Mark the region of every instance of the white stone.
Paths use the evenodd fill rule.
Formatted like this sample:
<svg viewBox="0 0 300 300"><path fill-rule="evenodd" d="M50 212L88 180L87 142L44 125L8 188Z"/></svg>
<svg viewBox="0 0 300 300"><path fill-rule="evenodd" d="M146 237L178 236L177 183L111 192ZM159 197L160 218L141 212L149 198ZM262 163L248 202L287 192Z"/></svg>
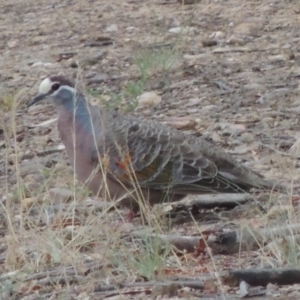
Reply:
<svg viewBox="0 0 300 300"><path fill-rule="evenodd" d="M107 33L108 32L117 32L118 30L118 26L115 24L113 24L109 26L106 28Z"/></svg>
<svg viewBox="0 0 300 300"><path fill-rule="evenodd" d="M158 105L162 101L161 97L154 92L146 92L141 95L137 97L138 105L139 108L148 107L152 107Z"/></svg>
<svg viewBox="0 0 300 300"><path fill-rule="evenodd" d="M193 27L182 27L178 26L180 27L176 27L169 29L170 34L171 33L180 34L180 33L185 34L193 32L196 29Z"/></svg>

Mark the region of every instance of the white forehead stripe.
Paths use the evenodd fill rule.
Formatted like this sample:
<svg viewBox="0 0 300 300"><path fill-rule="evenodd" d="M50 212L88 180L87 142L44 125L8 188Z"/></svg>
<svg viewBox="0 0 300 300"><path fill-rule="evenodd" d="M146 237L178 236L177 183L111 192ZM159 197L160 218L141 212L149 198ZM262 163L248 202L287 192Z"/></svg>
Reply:
<svg viewBox="0 0 300 300"><path fill-rule="evenodd" d="M49 78L45 78L47 79L44 79L41 83L39 87L39 90L38 90L40 94L47 94L51 89L53 83Z"/></svg>

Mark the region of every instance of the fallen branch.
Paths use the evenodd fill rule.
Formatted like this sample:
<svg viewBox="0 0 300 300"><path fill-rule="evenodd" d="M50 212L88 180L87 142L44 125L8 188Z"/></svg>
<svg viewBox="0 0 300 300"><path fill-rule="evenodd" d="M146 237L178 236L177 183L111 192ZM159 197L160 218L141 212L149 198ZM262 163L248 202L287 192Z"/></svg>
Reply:
<svg viewBox="0 0 300 300"><path fill-rule="evenodd" d="M283 285L300 284L300 269L294 268L281 268L279 269L248 269L234 270L230 271L226 274L221 277L224 284L231 286L238 286L241 281L245 281L252 286L265 286L270 283L279 285Z"/></svg>
<svg viewBox="0 0 300 300"><path fill-rule="evenodd" d="M229 194L212 194L202 195L199 197L187 198L172 204L172 208L174 208L179 205L188 206L195 206L199 209L211 209L217 207L231 209L237 206L245 203L249 201L253 201L253 196L247 193L241 194L235 194L231 193Z"/></svg>
<svg viewBox="0 0 300 300"><path fill-rule="evenodd" d="M165 244L170 244L174 246L176 250L189 253L193 253L195 250L200 251L204 249L207 245L211 249L214 254L234 254L243 251L252 251L258 249L276 238L284 237L286 240L290 237L295 237L300 231L300 223L283 227L269 228L261 230L253 230L253 228L245 228L238 231L223 232L213 231L213 230L205 232L198 236L183 236L175 235L153 234L145 235L145 233L134 233L130 234L130 237L137 238L144 238L155 239L159 238L162 246ZM127 235L123 237L129 236Z"/></svg>
<svg viewBox="0 0 300 300"><path fill-rule="evenodd" d="M94 290L95 295L100 296L111 297L117 295L125 294L146 293L151 293L156 296L162 296L166 295L170 297L177 296L178 290L185 287L194 289L198 290L202 290L204 286L204 283L198 280L175 280L177 281L155 282L147 282L133 283L129 284L123 283L116 285L98 285Z"/></svg>
<svg viewBox="0 0 300 300"><path fill-rule="evenodd" d="M300 224L294 224L281 227L268 228L261 230L253 230L253 228L246 228L239 231L223 232L218 235L210 235L207 241L208 246L211 248L214 254L232 254L237 253L240 251L245 251L256 250L268 243L275 238L279 238L282 237L287 238L291 236L294 236L300 233Z"/></svg>

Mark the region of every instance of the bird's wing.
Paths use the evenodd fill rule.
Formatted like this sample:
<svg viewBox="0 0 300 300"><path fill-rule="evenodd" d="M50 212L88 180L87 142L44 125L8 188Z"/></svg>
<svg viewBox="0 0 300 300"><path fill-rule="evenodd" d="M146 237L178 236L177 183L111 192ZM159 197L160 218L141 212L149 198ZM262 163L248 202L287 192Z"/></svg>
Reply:
<svg viewBox="0 0 300 300"><path fill-rule="evenodd" d="M181 193L186 194L190 193L219 192L235 192L255 186L255 181L262 180L259 174L239 165L228 155L223 151L215 148L210 144L199 138L195 138L191 136L157 123L133 118L120 116L112 122L105 138L105 142L98 143L98 149L100 153L105 153L108 158L109 164L107 169L109 174L124 184L131 185L138 183L140 186L155 189L168 190L174 193ZM94 153L92 156L92 161L99 162L99 156ZM103 149L104 143L106 150Z"/></svg>

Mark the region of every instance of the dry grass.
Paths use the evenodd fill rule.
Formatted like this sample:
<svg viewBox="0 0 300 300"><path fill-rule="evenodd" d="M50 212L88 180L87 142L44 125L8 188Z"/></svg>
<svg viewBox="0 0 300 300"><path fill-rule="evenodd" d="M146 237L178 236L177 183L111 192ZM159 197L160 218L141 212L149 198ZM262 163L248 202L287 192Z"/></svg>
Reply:
<svg viewBox="0 0 300 300"><path fill-rule="evenodd" d="M91 262L105 266L98 271L89 274L88 278L79 275L79 285L83 289L92 289L99 284L99 280L104 284L135 281L144 278L148 280L160 281L166 279L166 270L171 269L183 272L191 267L191 256L178 257L169 244L162 246L160 238L149 239L149 233L165 233L171 230L169 220L163 219L146 205L136 180L132 177L132 183L136 188L137 201L143 215L141 227L122 227L123 214L118 210L112 211L105 207L99 207L95 201L91 202L87 192L77 181L75 175L67 169L56 168L42 170L43 181L36 187L30 188L21 176L20 163L21 157L15 149L18 149L16 118L18 103L15 96L4 100L5 106L10 116L10 126L5 127L6 145L10 145L7 151L15 154L5 161L7 165L11 161L15 169L17 183L15 191L10 191L10 182L6 182L6 193L4 197L5 201L1 203L6 224L6 233L4 243L6 247L4 264L7 276L5 283L1 288L2 293L6 294L16 290L26 284L26 278L38 273L53 269L61 270L58 276L51 285L53 294L63 296L64 292L60 288L60 277L67 281L71 287L74 277L64 274L63 268L67 269L71 266L76 270L80 271L82 264ZM266 248L262 243L256 259L257 264L267 265L275 267L283 266L287 264L298 264L298 258L299 246L298 237L291 232L291 237L285 238L274 236L274 240ZM269 209L268 215L262 214L256 219L249 219L246 226L251 226L252 221L259 222L258 226L271 227L280 220L281 224L285 225L298 223L298 213L294 211L291 196L289 198L290 203L286 203L287 196L283 196L281 202L277 194L270 194L270 198L266 204ZM63 186L68 187L73 193L72 201L62 202L53 202L49 194L49 189L60 182L63 177ZM217 288L220 294L225 295L226 291L218 274L222 270L219 259L208 251L209 266L208 271L216 277ZM190 225L195 233L202 235L203 228L195 219ZM144 237L137 239L130 236L132 231L142 230ZM283 173L287 172L286 163L277 161ZM106 172L105 167L100 165L101 172ZM108 193L104 203L110 202ZM245 226L245 219L241 219L241 226ZM31 283L26 288L34 288Z"/></svg>
<svg viewBox="0 0 300 300"><path fill-rule="evenodd" d="M146 90L158 89L163 94L163 103L149 114L159 121L183 115L201 119L200 125L193 129L193 133L212 137L213 142L233 153L240 160L250 161L258 171L291 187L286 196L275 192L262 197L263 211L248 211L240 216L216 214L220 218L212 222L194 220L187 224L173 225L169 219L160 215L161 211L149 208L142 199L139 186L132 180L142 212L141 224L135 220L132 225L124 222L124 210L115 209L110 201L94 199L77 181L66 161L65 153L59 152L43 157L32 154L55 148L60 141L53 125L28 129L28 125L37 124L55 114L44 105L31 112L26 112L23 104L28 97L28 90L16 87L19 92L1 87L0 117L1 121L0 160L1 166L0 239L0 293L3 299L31 296L35 299L63 299L93 294L99 285L141 282L145 280L161 282L174 277L185 278L206 276L215 278L215 289L204 291L225 298L233 291L221 282L220 274L224 269L267 266L276 267L299 264L299 235L291 228L286 235L274 233L270 241L257 240L261 247L256 251L242 252L232 255L217 255L209 251L197 256L185 253L178 255L170 245L161 243L160 238L149 238L150 234L172 234L205 236L204 231L222 229L228 230L248 228L253 231L264 228L283 227L299 223L297 184L299 180L299 168L297 159L290 157L288 150L295 141L294 136L299 129L296 110L300 90L286 84L287 97L280 94L281 84L288 82L295 85L297 77L287 77L298 72L294 60L274 60L276 55L283 55L281 49L288 41L294 48L296 22L293 18L295 9L291 3L268 14L268 25L264 25L264 11L270 8L263 2L230 0L226 12L222 3L206 1L192 7L151 4L150 14L142 3L128 14L129 4L111 2L112 9L103 7L103 24L119 23L119 33L110 34L119 44L109 49L106 58L97 66L81 66L84 56L94 55L96 50L89 48L80 48L85 38L83 34L75 35L83 28L97 36L99 31L90 29L77 18L78 11L84 17L89 11L90 25L99 23L97 13L92 10L85 10L86 3L75 3L76 11L68 12L68 6L59 9L59 16L68 16L54 38L51 24L57 24L57 18L52 16L49 24L26 24L26 34L41 25L44 32L39 36L32 36L28 45L23 45L33 60L55 61L56 50L45 50L44 43L53 44L66 40L70 30L76 39L70 40L71 47L65 45L57 51L78 50L76 58L80 67L75 74L89 96L113 108L118 107L135 114L136 97ZM202 47L202 41L212 33L225 31L228 39L233 34L246 41L244 47L254 51L214 53L210 48ZM106 83L99 86L85 86L85 75L91 70L99 73L104 71L111 75L120 74L124 78L120 82ZM73 192L68 201L57 201L50 196L52 187L63 187ZM213 124L225 122L232 124L245 124L246 129L243 133L226 132ZM179 24L196 28L196 33L170 35L167 30ZM45 71L32 68L21 71L33 77L22 81L22 85L32 85ZM1 58L5 69L12 74L17 62L21 63L26 57L16 56L16 63L8 60L5 52ZM217 86L221 80L232 88L229 94ZM23 27L16 20L15 33L24 36ZM23 166L26 162L39 164L32 172ZM190 99L202 98L197 107L188 105ZM18 12L27 19L25 6L18 4ZM220 43L219 48L237 48L240 46ZM137 30L131 35L124 28L132 26ZM61 61L61 69L68 68L68 62ZM289 20L289 31L278 21L285 23ZM265 89L255 86L246 88L253 83L261 84ZM0 23L7 28L6 39L12 34L4 23ZM267 50L271 39L274 50ZM142 238L135 238L134 232L139 232ZM57 275L47 275L48 271L56 271ZM126 22L121 18L126 11ZM18 47L9 52L18 53ZM116 21L113 14L120 16ZM37 60L36 53L42 53Z"/></svg>

